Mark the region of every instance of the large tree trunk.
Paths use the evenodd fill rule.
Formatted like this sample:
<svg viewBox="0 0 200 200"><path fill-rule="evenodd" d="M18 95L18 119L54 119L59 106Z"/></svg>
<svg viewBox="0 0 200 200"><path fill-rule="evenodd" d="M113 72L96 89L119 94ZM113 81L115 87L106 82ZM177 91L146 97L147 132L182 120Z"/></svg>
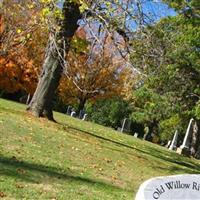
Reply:
<svg viewBox="0 0 200 200"><path fill-rule="evenodd" d="M57 89L63 68L64 64L63 59L64 51L68 53L70 46L70 41L78 27L77 23L81 16L79 9L79 5L75 3L71 2L71 3L66 0L63 6L63 12L64 18L61 24L61 30L58 34L52 33L50 35L49 42L46 50L46 54L42 70L36 90L30 103L27 110L29 110L33 115L37 117L44 116L53 121L53 111L52 113L53 105L53 100L55 93L56 89Z"/></svg>
<svg viewBox="0 0 200 200"><path fill-rule="evenodd" d="M78 110L78 114L82 109L83 111L86 101L86 99L84 98L80 98L79 101Z"/></svg>

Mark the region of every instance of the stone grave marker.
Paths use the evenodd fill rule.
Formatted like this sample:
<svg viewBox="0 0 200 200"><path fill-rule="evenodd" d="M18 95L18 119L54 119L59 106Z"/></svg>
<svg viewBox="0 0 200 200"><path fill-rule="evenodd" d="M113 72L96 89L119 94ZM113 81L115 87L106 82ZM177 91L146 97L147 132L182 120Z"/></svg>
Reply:
<svg viewBox="0 0 200 200"><path fill-rule="evenodd" d="M125 118L123 121L122 126L122 128L117 129L121 132L123 132L130 133L131 129L131 123L132 123L129 119Z"/></svg>
<svg viewBox="0 0 200 200"><path fill-rule="evenodd" d="M200 175L195 174L191 175L187 174L189 175L178 175L162 177L153 178L146 181L142 184L141 185L136 195L136 196L135 200L200 200Z"/></svg>
<svg viewBox="0 0 200 200"><path fill-rule="evenodd" d="M189 125L188 125L186 133L184 139L183 144L177 149L177 153L182 154L189 155L190 153L190 146L192 134L192 128L194 120L195 119L190 119Z"/></svg>
<svg viewBox="0 0 200 200"><path fill-rule="evenodd" d="M75 117L76 116L76 112L74 111L71 112L71 117Z"/></svg>
<svg viewBox="0 0 200 200"><path fill-rule="evenodd" d="M121 131L122 133L124 130L127 119L126 117L123 121Z"/></svg>
<svg viewBox="0 0 200 200"><path fill-rule="evenodd" d="M178 132L177 129L174 135L173 139L169 147L170 150L176 150L177 148Z"/></svg>
<svg viewBox="0 0 200 200"><path fill-rule="evenodd" d="M172 141L170 140L169 140L165 147L168 148L170 147Z"/></svg>
<svg viewBox="0 0 200 200"><path fill-rule="evenodd" d="M87 120L87 114L84 114L84 115L82 119L83 121Z"/></svg>
<svg viewBox="0 0 200 200"><path fill-rule="evenodd" d="M66 114L68 115L72 115L71 114L72 107L70 106L68 106Z"/></svg>
<svg viewBox="0 0 200 200"><path fill-rule="evenodd" d="M137 132L136 134L135 132L134 137L137 138L139 134Z"/></svg>

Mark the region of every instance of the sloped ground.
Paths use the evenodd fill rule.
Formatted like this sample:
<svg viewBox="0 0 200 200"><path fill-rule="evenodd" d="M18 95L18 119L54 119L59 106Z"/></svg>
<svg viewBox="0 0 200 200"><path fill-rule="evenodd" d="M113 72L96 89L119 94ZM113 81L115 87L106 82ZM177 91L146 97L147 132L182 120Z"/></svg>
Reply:
<svg viewBox="0 0 200 200"><path fill-rule="evenodd" d="M200 163L199 161L181 156L162 147L138 139L131 136L125 135L108 128L88 122L82 121L59 113L55 113L55 117L58 123L53 123L43 119L38 119L31 116L25 111L25 106L20 104L0 99L0 198L7 199L42 199L85 200L133 200L140 184L147 179L157 176L169 175L187 173L200 173Z"/></svg>

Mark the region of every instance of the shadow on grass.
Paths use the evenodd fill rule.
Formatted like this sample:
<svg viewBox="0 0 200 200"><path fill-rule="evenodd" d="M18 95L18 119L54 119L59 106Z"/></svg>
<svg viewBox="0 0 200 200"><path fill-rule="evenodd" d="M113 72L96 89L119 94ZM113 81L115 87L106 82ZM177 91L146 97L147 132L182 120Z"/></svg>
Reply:
<svg viewBox="0 0 200 200"><path fill-rule="evenodd" d="M198 164L194 162L190 159L187 157L183 156L167 151L162 151L152 147L148 146L147 146L146 150L140 149L127 144L122 143L111 139L100 136L94 133L79 129L79 128L74 127L67 125L67 129L72 129L91 136L101 140L104 141L114 144L119 147L123 147L127 148L125 149L133 150L137 151L145 155L152 156L154 157L173 164L179 165L180 167L184 167L185 169L184 168L185 173L200 173L200 163ZM183 168L179 168L178 166L176 167L172 167L168 169L173 173L178 173L179 171L182 172L183 170ZM122 150L121 148L120 149L110 148L117 151L122 151L120 152L130 154L130 151L127 152ZM65 124L64 124L59 124L62 125L65 130L66 126ZM109 148L111 147L106 147Z"/></svg>
<svg viewBox="0 0 200 200"><path fill-rule="evenodd" d="M166 151L165 153L155 148L149 147L148 148L150 153L151 151L152 155L156 157L165 161L171 162L175 164L183 166L187 168L188 168L189 171L197 173L200 173L200 161L199 163L195 162L191 159L188 157L181 155L173 153L169 151Z"/></svg>
<svg viewBox="0 0 200 200"><path fill-rule="evenodd" d="M19 160L15 157L10 158L1 156L0 159L0 175L9 176L14 178L15 179L19 179L23 181L34 183L38 184L43 182L45 178L48 178L49 182L55 182L57 178L57 180L63 180L68 182L76 182L80 184L87 184L91 186L96 186L102 188L108 188L114 190L118 190L129 191L122 188L116 186L109 183L104 182L100 180L87 178L88 177L77 176L69 169L65 171L63 169L39 164L31 163Z"/></svg>

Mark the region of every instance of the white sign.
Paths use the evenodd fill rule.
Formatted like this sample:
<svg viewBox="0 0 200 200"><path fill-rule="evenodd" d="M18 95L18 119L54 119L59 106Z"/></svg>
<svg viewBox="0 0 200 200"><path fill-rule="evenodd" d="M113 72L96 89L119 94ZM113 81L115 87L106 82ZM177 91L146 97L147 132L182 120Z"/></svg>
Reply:
<svg viewBox="0 0 200 200"><path fill-rule="evenodd" d="M177 175L173 176L159 177L145 181L140 187L137 193L135 200L200 200L200 175Z"/></svg>

